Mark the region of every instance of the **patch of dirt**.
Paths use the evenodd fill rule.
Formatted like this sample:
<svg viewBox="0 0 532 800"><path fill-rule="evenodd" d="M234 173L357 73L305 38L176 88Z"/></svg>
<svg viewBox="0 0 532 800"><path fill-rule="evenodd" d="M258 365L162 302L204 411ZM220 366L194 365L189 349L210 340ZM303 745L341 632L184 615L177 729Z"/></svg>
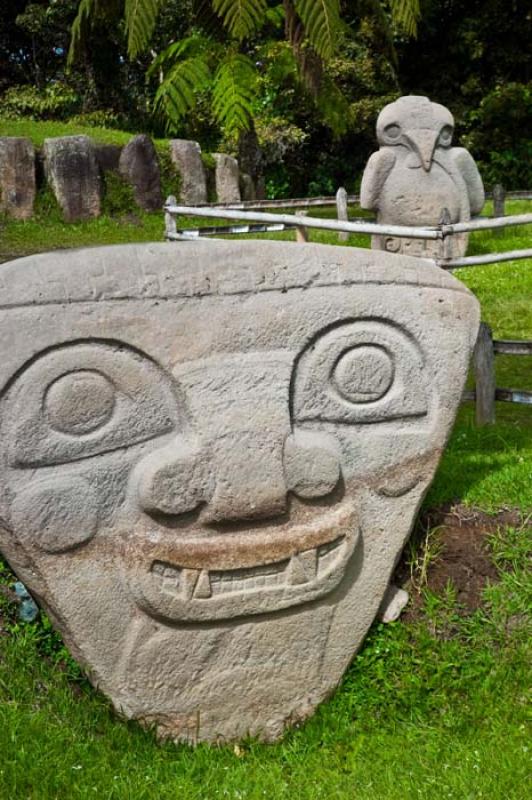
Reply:
<svg viewBox="0 0 532 800"><path fill-rule="evenodd" d="M419 520L412 538L419 552L419 560L413 576L410 564L410 551L407 547L396 569L393 580L395 584L404 588L410 593L410 601L401 619L408 622L422 618L423 599L422 588L441 595L449 582L453 585L463 614L469 614L482 606L482 591L489 582L498 581L498 573L493 563L487 538L501 527L522 525L522 517L518 511L507 509L502 510L495 515L488 515L478 510L458 505L449 505L426 512ZM424 545L428 530L432 531L429 549L432 553L427 559L425 574L421 575Z"/></svg>

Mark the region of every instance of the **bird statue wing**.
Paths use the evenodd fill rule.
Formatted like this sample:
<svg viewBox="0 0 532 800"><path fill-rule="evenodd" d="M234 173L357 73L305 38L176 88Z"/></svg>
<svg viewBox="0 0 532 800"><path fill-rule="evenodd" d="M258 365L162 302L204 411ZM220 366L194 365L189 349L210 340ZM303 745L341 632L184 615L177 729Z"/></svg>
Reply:
<svg viewBox="0 0 532 800"><path fill-rule="evenodd" d="M384 148L372 154L365 168L362 180L360 192L360 204L362 208L373 210L377 208L379 196L387 178L396 161L396 157L390 148Z"/></svg>
<svg viewBox="0 0 532 800"><path fill-rule="evenodd" d="M468 193L471 213L473 215L479 214L484 205L485 199L485 195L483 183L476 164L473 158L465 148L451 148L451 156L455 165L465 181Z"/></svg>

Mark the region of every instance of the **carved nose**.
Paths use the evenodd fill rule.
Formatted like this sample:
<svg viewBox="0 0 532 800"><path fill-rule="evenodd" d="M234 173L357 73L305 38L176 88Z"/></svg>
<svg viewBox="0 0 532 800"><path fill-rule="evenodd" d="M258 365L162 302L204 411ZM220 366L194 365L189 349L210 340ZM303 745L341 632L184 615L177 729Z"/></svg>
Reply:
<svg viewBox="0 0 532 800"><path fill-rule="evenodd" d="M138 491L140 504L148 513L182 514L202 506L200 520L204 523L267 518L283 514L287 507L287 494L291 491L305 498L319 497L329 493L337 484L340 472L339 456L330 438L322 434L291 433L289 406L289 381L292 363L278 356L269 360L243 359L236 365L231 361L225 369L202 367L182 376L196 423L197 439L180 437L145 459L138 467Z"/></svg>

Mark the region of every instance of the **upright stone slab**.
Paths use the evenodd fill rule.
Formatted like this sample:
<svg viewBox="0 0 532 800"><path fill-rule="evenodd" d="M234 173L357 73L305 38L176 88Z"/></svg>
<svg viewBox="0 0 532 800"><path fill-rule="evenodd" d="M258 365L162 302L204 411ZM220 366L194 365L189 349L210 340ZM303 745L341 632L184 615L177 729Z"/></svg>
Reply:
<svg viewBox="0 0 532 800"><path fill-rule="evenodd" d="M377 119L377 134L380 150L371 156L366 166L361 185L361 207L376 211L378 223L413 226L435 226L448 211L449 222L462 222L481 212L485 199L483 184L474 160L466 149L451 146L455 120L448 109L421 96L405 96L386 106ZM439 259L442 255L439 241L402 238L380 235L372 237L372 246L377 249ZM467 233L451 238L446 257L458 257L465 254L468 240Z"/></svg>
<svg viewBox="0 0 532 800"><path fill-rule="evenodd" d="M478 328L479 302L455 277L419 259L351 248L263 241L197 241L182 247L169 244L129 245L36 255L2 265L0 274L0 547L17 574L49 613L73 653L123 715L157 727L161 735L188 741L228 741L252 734L271 741L312 713L337 685L379 609L397 561L453 425Z"/></svg>
<svg viewBox="0 0 532 800"><path fill-rule="evenodd" d="M148 211L156 211L162 209L163 200L161 191L159 163L154 145L150 137L144 134L133 137L123 149L119 161L119 172L132 186L136 203L142 209Z"/></svg>
<svg viewBox="0 0 532 800"><path fill-rule="evenodd" d="M79 221L99 216L101 212L101 186L99 170L92 141L88 136L80 135L45 139L43 148L45 172L48 180L61 207L66 221Z"/></svg>
<svg viewBox="0 0 532 800"><path fill-rule="evenodd" d="M179 139L174 139L169 142L171 159L181 176L180 199L181 203L192 206L207 203L207 186L205 169L201 157L201 149L198 142Z"/></svg>
<svg viewBox="0 0 532 800"><path fill-rule="evenodd" d="M237 160L231 156L221 153L214 153L215 165L215 181L217 200L220 203L232 203L241 201L240 187L239 168Z"/></svg>
<svg viewBox="0 0 532 800"><path fill-rule="evenodd" d="M36 191L35 164L35 153L33 145L30 139L21 137L0 137L0 209L14 219L25 220L32 218Z"/></svg>

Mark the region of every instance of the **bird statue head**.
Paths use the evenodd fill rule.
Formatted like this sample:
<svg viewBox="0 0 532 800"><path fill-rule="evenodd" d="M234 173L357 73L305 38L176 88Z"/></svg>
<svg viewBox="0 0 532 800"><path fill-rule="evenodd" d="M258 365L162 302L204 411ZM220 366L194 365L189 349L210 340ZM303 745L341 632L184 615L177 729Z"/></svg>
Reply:
<svg viewBox="0 0 532 800"><path fill-rule="evenodd" d="M454 120L452 114L442 105L432 102L427 97L410 95L403 97L385 107L380 114L377 121L377 138L381 146L403 147L416 154L423 169L428 172L431 168L434 152L437 147L447 148L451 146L454 127Z"/></svg>

